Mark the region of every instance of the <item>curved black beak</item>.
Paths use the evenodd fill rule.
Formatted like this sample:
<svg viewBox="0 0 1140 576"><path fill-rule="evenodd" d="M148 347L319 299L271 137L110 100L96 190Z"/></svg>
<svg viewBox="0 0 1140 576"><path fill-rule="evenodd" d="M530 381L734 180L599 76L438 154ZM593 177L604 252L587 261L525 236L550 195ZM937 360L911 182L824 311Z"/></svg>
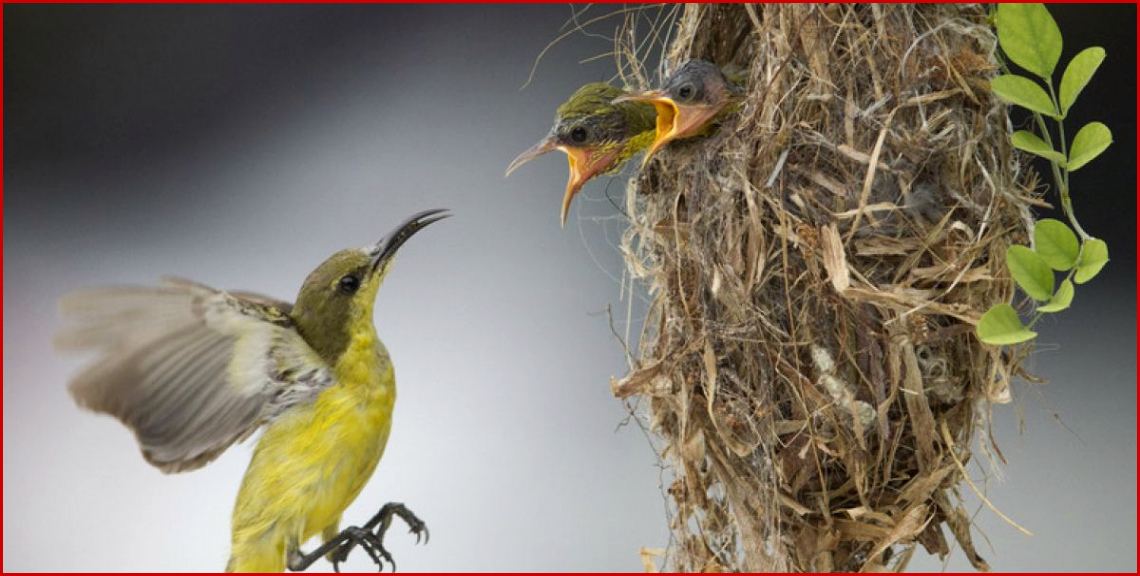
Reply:
<svg viewBox="0 0 1140 576"><path fill-rule="evenodd" d="M451 216L447 209L434 209L420 212L410 217L378 242L372 250L372 271L375 272L392 259L398 250L410 237L430 224Z"/></svg>

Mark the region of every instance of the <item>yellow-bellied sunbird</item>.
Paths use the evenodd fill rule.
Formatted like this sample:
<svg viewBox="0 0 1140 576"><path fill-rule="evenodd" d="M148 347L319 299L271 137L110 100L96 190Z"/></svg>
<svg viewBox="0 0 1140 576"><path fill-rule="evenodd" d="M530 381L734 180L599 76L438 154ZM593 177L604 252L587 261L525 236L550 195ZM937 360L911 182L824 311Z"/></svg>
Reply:
<svg viewBox="0 0 1140 576"><path fill-rule="evenodd" d="M71 381L70 392L79 406L116 417L134 432L144 459L167 474L197 469L265 425L237 497L232 520L232 551L226 570L264 572L305 569L325 554L337 569L353 547L360 545L382 569L381 557L395 567L382 539L394 516L402 517L419 539L428 535L426 525L400 504L387 504L369 523L337 532L342 512L352 503L373 473L388 440L396 392L393 366L373 324L374 298L399 248L420 229L451 214L433 209L411 217L375 245L336 253L307 276L294 305L251 293L220 291L186 280L167 278L160 287L129 287L80 290L63 297L60 309L69 322L57 335L57 346L64 350L96 350L99 358ZM325 542L310 554L301 553L300 546L319 532Z"/></svg>
<svg viewBox="0 0 1140 576"><path fill-rule="evenodd" d="M604 82L585 84L557 109L554 124L547 136L513 160L506 170L506 176L523 164L556 148L567 154L569 165L569 178L562 203L561 222L564 227L572 200L586 182L597 174L615 172L633 156L648 146L653 139L654 111L652 106L639 102L613 102L625 93Z"/></svg>
<svg viewBox="0 0 1140 576"><path fill-rule="evenodd" d="M634 101L652 104L656 110L656 122L654 138L645 156L646 161L672 140L708 135L725 113L732 111L742 95L741 90L720 68L710 62L694 59L685 62L667 78L662 89L624 95L615 99L616 103Z"/></svg>

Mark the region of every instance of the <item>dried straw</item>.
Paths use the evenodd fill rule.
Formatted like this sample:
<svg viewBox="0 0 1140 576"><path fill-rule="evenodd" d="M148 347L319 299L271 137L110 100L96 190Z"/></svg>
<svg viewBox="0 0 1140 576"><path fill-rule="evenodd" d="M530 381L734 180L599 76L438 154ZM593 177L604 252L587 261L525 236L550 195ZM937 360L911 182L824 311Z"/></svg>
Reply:
<svg viewBox="0 0 1140 576"><path fill-rule="evenodd" d="M664 67L696 57L749 70L747 97L740 112L711 137L673 144L653 159L631 183L626 205L632 223L622 242L629 274L647 286L652 302L631 373L612 384L615 396L650 398L651 429L663 439L662 453L673 469L670 568L687 571L852 571L903 570L917 546L945 558L954 539L976 569L988 569L975 545L959 492L974 448L995 449L974 432L987 429L991 405L1010 400L1009 383L1028 347L1004 351L980 343L972 332L984 310L1015 295L1003 261L1007 245L1025 242L1032 223L1030 207L1041 204L1032 176L1009 144L1007 110L989 92L996 40L977 5L797 5L689 5L673 19ZM627 83L643 84L644 57L634 34L617 35Z"/></svg>

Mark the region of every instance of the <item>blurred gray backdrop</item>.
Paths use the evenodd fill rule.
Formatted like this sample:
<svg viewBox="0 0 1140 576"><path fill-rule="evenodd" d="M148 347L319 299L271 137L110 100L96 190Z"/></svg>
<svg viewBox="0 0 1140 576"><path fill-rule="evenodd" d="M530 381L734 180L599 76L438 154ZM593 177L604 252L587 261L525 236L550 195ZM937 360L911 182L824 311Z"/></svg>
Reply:
<svg viewBox="0 0 1140 576"><path fill-rule="evenodd" d="M612 48L606 38L574 34L548 52L529 88L520 91L536 56L570 16L569 7L150 7L4 6L4 180L8 211L4 221L4 569L25 571L219 570L228 558L230 509L251 448L247 441L199 472L166 477L143 462L129 433L113 420L78 411L64 387L84 359L58 357L50 347L57 297L76 286L152 282L170 272L224 288L243 288L291 299L309 269L340 248L373 242L403 217L424 208L449 207L456 216L410 241L379 297L375 322L396 363L400 394L391 441L375 477L345 516L344 524L362 522L387 500L404 501L430 524L433 537L425 548L395 529L388 543L403 570L642 570L638 549L668 545L660 470L643 434L609 393L609 378L625 373L625 354L611 333L606 311L612 305L622 332L629 300L621 300L621 180L600 179L587 185L563 231L557 221L566 168L563 158L542 158L503 181L507 161L545 133L556 105L579 85L612 76L612 59L579 63ZM1037 535L1026 538L970 498L984 540L979 549L996 570L1134 570L1136 558L1136 318L1132 213L1135 184L1135 7L1053 7L1066 37L1066 58L1091 43L1107 46L1108 63L1076 108L1074 122L1101 119L1116 132L1116 145L1073 179L1084 227L1107 238L1114 258L1100 278L1079 290L1074 310L1046 320L1032 368L1051 380L1046 387L1017 386L1017 405L997 407L995 435L1010 464L986 487L994 504ZM347 568L370 570L364 554L355 553ZM911 566L937 570L942 564L921 556ZM591 28L605 36L618 25L612 18ZM636 324L644 306L635 293L631 316ZM948 567L969 568L959 555Z"/></svg>

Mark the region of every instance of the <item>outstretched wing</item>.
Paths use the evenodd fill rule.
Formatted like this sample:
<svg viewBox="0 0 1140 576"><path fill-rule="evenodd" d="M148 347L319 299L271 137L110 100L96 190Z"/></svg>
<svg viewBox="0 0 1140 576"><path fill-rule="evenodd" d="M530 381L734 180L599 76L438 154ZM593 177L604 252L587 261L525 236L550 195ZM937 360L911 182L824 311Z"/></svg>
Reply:
<svg viewBox="0 0 1140 576"><path fill-rule="evenodd" d="M242 440L286 408L310 400L334 382L331 370L300 336L288 315L289 304L252 294L224 292L181 279L165 279L158 288L135 287L80 291L65 296L59 307L68 323L56 337L58 349L96 351L99 358L72 381L69 391L80 406L116 417L134 432L146 461L168 473L197 469L211 461L236 441Z"/></svg>

